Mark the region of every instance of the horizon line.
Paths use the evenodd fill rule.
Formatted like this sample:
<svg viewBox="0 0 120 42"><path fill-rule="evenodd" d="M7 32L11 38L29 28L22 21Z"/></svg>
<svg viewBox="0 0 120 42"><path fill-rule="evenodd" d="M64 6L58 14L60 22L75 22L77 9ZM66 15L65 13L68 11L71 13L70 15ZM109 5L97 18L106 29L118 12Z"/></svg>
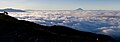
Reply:
<svg viewBox="0 0 120 42"><path fill-rule="evenodd" d="M79 8L71 9L28 9L16 8L0 8L1 9L15 9L26 10L75 10ZM120 9L86 9L82 8L80 9L87 10L120 10Z"/></svg>

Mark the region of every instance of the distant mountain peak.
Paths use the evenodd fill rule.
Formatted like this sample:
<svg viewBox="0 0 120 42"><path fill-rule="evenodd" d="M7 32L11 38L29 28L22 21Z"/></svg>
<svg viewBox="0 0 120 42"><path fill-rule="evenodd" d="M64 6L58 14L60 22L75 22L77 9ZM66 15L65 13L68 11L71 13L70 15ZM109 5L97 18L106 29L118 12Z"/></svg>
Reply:
<svg viewBox="0 0 120 42"><path fill-rule="evenodd" d="M77 8L79 9L75 9L78 10L84 10L81 8Z"/></svg>

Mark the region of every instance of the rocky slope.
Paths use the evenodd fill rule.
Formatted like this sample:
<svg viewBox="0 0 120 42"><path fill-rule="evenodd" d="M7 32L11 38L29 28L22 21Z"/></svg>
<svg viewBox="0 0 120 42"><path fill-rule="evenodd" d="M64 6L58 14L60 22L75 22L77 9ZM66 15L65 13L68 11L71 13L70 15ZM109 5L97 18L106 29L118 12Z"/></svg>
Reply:
<svg viewBox="0 0 120 42"><path fill-rule="evenodd" d="M13 17L7 15L1 14L0 15L0 42L117 42L117 41L110 37L105 35L91 33L89 32L78 31L67 27L61 26L46 26L35 24L35 23L22 20L18 20Z"/></svg>

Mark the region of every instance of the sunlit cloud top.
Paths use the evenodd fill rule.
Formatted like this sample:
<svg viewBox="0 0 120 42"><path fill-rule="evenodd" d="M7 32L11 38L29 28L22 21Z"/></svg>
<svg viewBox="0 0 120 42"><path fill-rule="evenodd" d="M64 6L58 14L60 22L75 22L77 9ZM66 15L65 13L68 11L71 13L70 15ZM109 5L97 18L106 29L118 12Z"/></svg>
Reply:
<svg viewBox="0 0 120 42"><path fill-rule="evenodd" d="M11 8L26 9L35 9L39 10L37 9L48 10L60 10L58 9L63 10L72 10L78 8L82 8L86 10L100 10L98 9L105 10L120 10L120 0L1 0L0 3L1 7L0 5L0 8Z"/></svg>

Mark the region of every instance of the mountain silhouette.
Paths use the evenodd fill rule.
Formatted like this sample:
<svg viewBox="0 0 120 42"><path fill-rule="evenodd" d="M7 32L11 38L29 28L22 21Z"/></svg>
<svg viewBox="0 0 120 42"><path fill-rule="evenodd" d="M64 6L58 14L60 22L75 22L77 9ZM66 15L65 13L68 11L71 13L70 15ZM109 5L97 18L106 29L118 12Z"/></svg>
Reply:
<svg viewBox="0 0 120 42"><path fill-rule="evenodd" d="M75 10L82 10L80 11L84 10L82 8L79 8Z"/></svg>
<svg viewBox="0 0 120 42"><path fill-rule="evenodd" d="M7 8L5 9L0 9L1 12L5 11L10 12L25 12L27 11L16 9L11 8Z"/></svg>

